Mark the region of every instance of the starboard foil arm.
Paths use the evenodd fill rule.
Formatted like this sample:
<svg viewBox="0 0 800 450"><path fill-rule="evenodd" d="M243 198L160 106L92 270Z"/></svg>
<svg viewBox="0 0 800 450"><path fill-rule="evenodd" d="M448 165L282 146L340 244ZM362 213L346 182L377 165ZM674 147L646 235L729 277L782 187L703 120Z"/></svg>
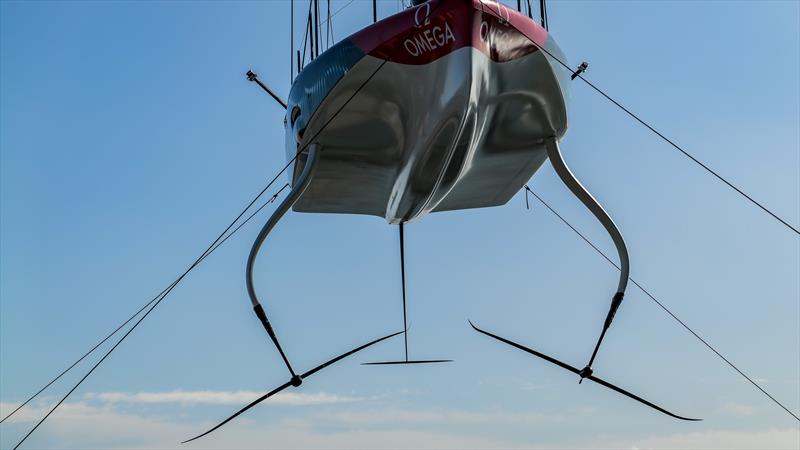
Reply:
<svg viewBox="0 0 800 450"><path fill-rule="evenodd" d="M599 338L588 363L578 374L582 380L592 375L591 367L606 333L611 324L618 309L622 302L629 277L629 256L625 242L620 231L610 216L602 206L580 182L571 171L567 165L561 153L557 137L552 137L545 140L547 154L558 176L571 191L595 216L611 236L617 250L620 262L620 273L617 291L613 297Z"/></svg>
<svg viewBox="0 0 800 450"><path fill-rule="evenodd" d="M557 138L553 137L545 141L548 156L558 176L576 197L590 210L611 236L619 256L620 264L620 274L617 291L623 295L626 289L629 277L629 256L623 236L613 220L601 205L573 174L567 165L561 153Z"/></svg>
<svg viewBox="0 0 800 450"><path fill-rule="evenodd" d="M311 144L308 148L306 161L302 172L290 192L277 208L261 230L252 247L248 259L246 269L246 283L248 295L252 303L254 311L260 321L278 350L295 383L300 384L300 378L294 371L280 344L254 289L253 278L253 270L255 261L262 245L268 235L285 214L302 195L311 181L319 154L319 145Z"/></svg>

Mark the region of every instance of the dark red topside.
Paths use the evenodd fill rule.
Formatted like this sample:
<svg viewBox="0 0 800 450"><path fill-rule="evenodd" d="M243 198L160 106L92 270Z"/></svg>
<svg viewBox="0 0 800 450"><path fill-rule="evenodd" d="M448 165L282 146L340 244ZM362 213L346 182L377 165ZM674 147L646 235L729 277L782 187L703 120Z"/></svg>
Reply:
<svg viewBox="0 0 800 450"><path fill-rule="evenodd" d="M415 65L426 64L463 47L472 46L496 61L502 62L512 60L536 51L545 45L548 35L542 27L530 18L502 4L487 0L431 0L376 23L351 36L349 40L365 53L378 58L404 64Z"/></svg>

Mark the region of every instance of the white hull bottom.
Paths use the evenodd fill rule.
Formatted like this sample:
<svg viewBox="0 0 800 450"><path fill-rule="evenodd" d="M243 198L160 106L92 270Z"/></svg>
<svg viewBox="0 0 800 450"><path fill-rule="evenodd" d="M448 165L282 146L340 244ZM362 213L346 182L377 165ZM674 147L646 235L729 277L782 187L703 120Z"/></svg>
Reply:
<svg viewBox="0 0 800 450"><path fill-rule="evenodd" d="M495 62L474 47L464 47L425 65L405 65L365 56L347 72L323 101L304 133L305 140L313 137L328 123L315 139L322 149L314 177L307 191L294 207L295 211L366 214L381 216L391 223L415 220L431 212L503 205L528 181L546 158L544 138L563 135L566 130L566 112L561 88L548 59L540 50L507 62ZM295 173L303 169L301 160L295 167Z"/></svg>

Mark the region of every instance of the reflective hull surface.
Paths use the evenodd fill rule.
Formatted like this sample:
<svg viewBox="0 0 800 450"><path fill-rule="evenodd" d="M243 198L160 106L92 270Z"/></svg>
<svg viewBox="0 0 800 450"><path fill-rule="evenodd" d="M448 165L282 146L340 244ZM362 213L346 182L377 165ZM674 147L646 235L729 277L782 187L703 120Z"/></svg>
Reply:
<svg viewBox="0 0 800 450"><path fill-rule="evenodd" d="M315 175L303 197L293 206L295 211L378 215L393 223L415 220L431 212L504 205L538 169L546 158L543 138L564 135L567 125L565 90L570 74L538 48L542 47L563 61L563 55L548 34L530 19L495 3L469 0L441 0L423 4L374 24L331 48L301 71L291 90L287 108L286 152L293 159L299 145L317 142L321 149ZM303 170L304 158L302 154L294 165L293 180Z"/></svg>

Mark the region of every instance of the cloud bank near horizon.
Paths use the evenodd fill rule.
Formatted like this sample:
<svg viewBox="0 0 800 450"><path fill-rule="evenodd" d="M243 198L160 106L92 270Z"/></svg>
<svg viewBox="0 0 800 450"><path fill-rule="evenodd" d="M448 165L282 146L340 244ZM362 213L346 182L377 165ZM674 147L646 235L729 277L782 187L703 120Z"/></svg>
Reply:
<svg viewBox="0 0 800 450"><path fill-rule="evenodd" d="M534 411L523 412L502 410L470 411L454 408L399 408L389 405L356 412L344 404L340 410L297 409L298 414L289 414L278 419L266 420L245 416L206 438L190 445L180 445L180 441L197 434L214 424L209 420L190 418L181 413L130 411L129 404L150 405L239 405L243 399L252 400L253 391L169 391L132 393L114 392L88 393L79 401L65 403L40 431L31 447L38 448L153 448L176 449L206 448L211 449L238 448L488 448L630 448L709 449L713 448L752 449L760 448L793 449L800 447L800 428L773 428L761 430L735 430L725 429L678 433L651 434L636 438L616 439L606 434L580 440L565 432L560 442L543 442L535 427L578 426L588 413L555 415ZM11 447L27 428L47 411L46 401L22 410L11 419L0 440L0 448ZM359 402L360 398L324 393L292 393L281 400L283 405L299 406ZM9 412L16 404L0 402L0 412ZM520 435L502 431L521 428L529 431Z"/></svg>
<svg viewBox="0 0 800 450"><path fill-rule="evenodd" d="M188 391L177 390L162 392L138 392L134 393L118 392L111 392L89 393L84 396L85 400L112 403L159 404L168 404L172 403L185 404L232 405L245 405L264 394L264 392L243 390L235 391ZM313 393L282 392L269 399L270 404L294 406L301 406L344 403L350 403L364 400L361 398L321 392Z"/></svg>

